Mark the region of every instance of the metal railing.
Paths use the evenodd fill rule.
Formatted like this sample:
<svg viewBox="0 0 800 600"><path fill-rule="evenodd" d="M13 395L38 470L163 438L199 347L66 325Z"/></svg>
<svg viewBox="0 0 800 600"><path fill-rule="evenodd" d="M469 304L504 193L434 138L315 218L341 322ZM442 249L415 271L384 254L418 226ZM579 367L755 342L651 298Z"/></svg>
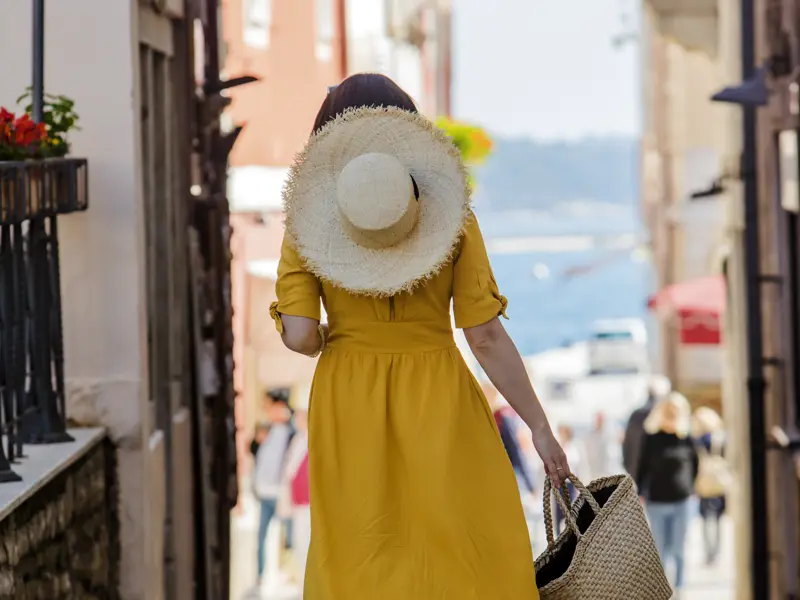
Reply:
<svg viewBox="0 0 800 600"><path fill-rule="evenodd" d="M72 441L66 430L63 336L61 316L61 291L58 238L58 215L87 209L88 202L88 165L85 159L61 157L18 161L0 161L0 435L0 483L21 480L11 465L25 458L24 445ZM41 123L44 115L44 0L32 0L32 119Z"/></svg>
<svg viewBox="0 0 800 600"><path fill-rule="evenodd" d="M0 482L17 481L21 479L13 469L13 463L25 459L25 444L59 443L72 440L66 432L63 347L57 215L83 210L87 207L88 193L87 160L63 158L16 162L0 162L0 431L3 437L0 446Z"/></svg>

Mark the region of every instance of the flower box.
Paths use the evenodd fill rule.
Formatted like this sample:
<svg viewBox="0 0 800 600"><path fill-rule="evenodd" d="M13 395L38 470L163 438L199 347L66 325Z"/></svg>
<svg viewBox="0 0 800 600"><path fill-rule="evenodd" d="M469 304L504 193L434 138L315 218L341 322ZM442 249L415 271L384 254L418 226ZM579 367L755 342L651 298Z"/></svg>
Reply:
<svg viewBox="0 0 800 600"><path fill-rule="evenodd" d="M41 108L38 122L32 118L34 102L33 89L29 89L16 100L18 104L25 103L24 112L18 115L0 106L0 224L15 224L37 217L53 216L87 209L88 197L87 160L67 157L69 152L68 133L77 128L78 117L72 100L62 95L44 94L41 98Z"/></svg>
<svg viewBox="0 0 800 600"><path fill-rule="evenodd" d="M18 161L0 161L0 224L15 224L39 216L51 216L85 210L88 205L88 164L86 159L61 157L57 158L33 159Z"/></svg>

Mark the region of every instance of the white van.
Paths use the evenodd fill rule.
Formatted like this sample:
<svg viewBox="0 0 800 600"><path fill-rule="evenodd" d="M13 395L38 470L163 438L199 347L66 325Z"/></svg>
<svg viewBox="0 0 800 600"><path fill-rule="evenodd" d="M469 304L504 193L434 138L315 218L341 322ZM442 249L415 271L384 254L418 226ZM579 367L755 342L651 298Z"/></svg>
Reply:
<svg viewBox="0 0 800 600"><path fill-rule="evenodd" d="M596 321L593 325L588 342L588 366L590 375L597 375L607 373L645 373L649 371L648 343L646 326L641 319L609 319Z"/></svg>

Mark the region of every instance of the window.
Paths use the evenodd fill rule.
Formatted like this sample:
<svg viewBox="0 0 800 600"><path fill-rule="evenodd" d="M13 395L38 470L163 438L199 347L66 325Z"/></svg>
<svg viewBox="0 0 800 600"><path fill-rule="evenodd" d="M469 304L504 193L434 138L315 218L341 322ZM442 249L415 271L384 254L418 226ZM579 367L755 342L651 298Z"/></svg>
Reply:
<svg viewBox="0 0 800 600"><path fill-rule="evenodd" d="M316 22L316 56L318 60L325 61L331 60L333 53L333 42L335 30L334 23L334 0L315 0Z"/></svg>
<svg viewBox="0 0 800 600"><path fill-rule="evenodd" d="M272 17L272 4L271 0L242 0L243 16L243 40L246 45L256 48L267 48L270 40L270 33Z"/></svg>

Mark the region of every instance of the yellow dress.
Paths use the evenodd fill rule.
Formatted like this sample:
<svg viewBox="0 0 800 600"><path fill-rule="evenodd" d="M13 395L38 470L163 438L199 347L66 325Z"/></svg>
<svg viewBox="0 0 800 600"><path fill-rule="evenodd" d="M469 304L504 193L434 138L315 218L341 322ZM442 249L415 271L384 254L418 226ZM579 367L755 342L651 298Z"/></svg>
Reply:
<svg viewBox="0 0 800 600"><path fill-rule="evenodd" d="M357 296L318 280L305 269L299 256L284 239L277 283L278 302L270 308L278 329L282 329L281 314L320 319L320 298L327 309L330 337L316 369L310 400L309 435L312 535L305 581L304 600L538 600L531 547L514 472L507 457L489 405L454 343L450 315L451 298L457 328L481 325L504 313L507 302L497 289L478 224L472 216L453 261L413 293L386 299Z"/></svg>

